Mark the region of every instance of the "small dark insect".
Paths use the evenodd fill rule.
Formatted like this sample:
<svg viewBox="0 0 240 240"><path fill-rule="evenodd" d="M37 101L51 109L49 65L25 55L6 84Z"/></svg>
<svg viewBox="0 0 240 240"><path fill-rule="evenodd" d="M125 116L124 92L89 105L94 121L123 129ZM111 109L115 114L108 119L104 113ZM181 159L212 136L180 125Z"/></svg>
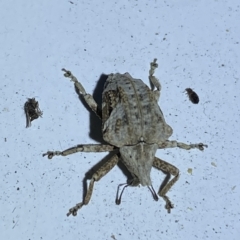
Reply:
<svg viewBox="0 0 240 240"><path fill-rule="evenodd" d="M37 102L35 99L36 98L28 98L28 100L24 105L24 109L26 116L26 128L31 126L31 122L36 119L40 116L41 117L43 113L39 108L38 100Z"/></svg>
<svg viewBox="0 0 240 240"><path fill-rule="evenodd" d="M188 95L190 101L194 104L198 104L199 102L199 98L196 92L195 92L190 88L186 88L185 90L187 91L187 95Z"/></svg>

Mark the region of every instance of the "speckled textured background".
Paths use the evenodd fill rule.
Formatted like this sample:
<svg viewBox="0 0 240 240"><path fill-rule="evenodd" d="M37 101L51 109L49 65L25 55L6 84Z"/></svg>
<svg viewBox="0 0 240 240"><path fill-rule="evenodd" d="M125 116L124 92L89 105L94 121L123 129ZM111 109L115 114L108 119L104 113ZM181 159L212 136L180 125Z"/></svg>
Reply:
<svg viewBox="0 0 240 240"><path fill-rule="evenodd" d="M240 169L239 150L240 136L239 132L240 60L240 5L238 0L220 1L207 0L193 1L188 0L176 1L71 1L63 0L59 1L2 0L0 11L1 78L0 83L0 120L1 124L0 153L0 239L17 240L97 239L101 240L152 239L176 240L183 239L239 239L240 233ZM88 93L93 93L98 100L101 95L99 84L102 74L129 72L134 78L140 78L148 84L149 62L158 57L159 67L155 74L161 82L162 90L159 103L167 121L174 131L170 139L190 143L205 142L209 147L203 152L196 150L187 151L179 149L157 150L157 156L177 166L181 173L180 179L168 194L175 206L170 215L166 213L163 200L154 201L147 188L126 188L120 207L114 204L118 184L126 182L126 177L117 166L98 183L97 181L90 204L80 210L77 217L66 217L69 208L82 200L83 188L82 180L89 170L109 153L80 153L64 157L56 157L51 161L41 155L48 150L62 150L78 144L97 143L100 138L101 122L89 112L79 99L71 82L63 76L61 68L69 69L78 77ZM26 130L23 106L28 97L36 97L44 116L32 122L32 126ZM199 105L192 105L183 90L190 86L198 93L200 100ZM164 174L154 169L152 173L153 186L157 189L164 178Z"/></svg>

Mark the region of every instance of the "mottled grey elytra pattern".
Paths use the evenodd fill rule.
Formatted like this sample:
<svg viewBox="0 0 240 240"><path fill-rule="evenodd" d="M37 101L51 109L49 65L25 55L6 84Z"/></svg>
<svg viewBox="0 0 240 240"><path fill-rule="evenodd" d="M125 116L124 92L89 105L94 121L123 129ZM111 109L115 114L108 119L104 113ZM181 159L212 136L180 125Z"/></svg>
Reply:
<svg viewBox="0 0 240 240"><path fill-rule="evenodd" d="M141 80L132 78L129 73L122 74L116 73L118 74L110 74L106 82L103 94L102 119L103 121L103 136L104 140L120 148L121 147L127 145L134 145L139 143L139 139L143 139L144 142L149 144L156 143L159 141L166 141L172 134L172 128L166 124L164 117L158 105L159 90L151 91L148 86L144 84Z"/></svg>
<svg viewBox="0 0 240 240"><path fill-rule="evenodd" d="M159 190L158 195L166 201L165 207L169 213L173 206L166 194L169 190L179 178L179 170L174 166L156 157L155 156L157 149L172 148L177 147L188 150L196 148L202 151L207 146L201 143L197 144L187 144L175 141L169 141L168 139L172 134L173 130L166 122L158 103L160 95L161 86L158 80L154 75L155 70L158 66L155 59L150 64L149 79L153 86L152 90L139 79L133 79L129 73L121 74L118 73L109 75L105 84L102 96L102 111L91 95L86 93L84 88L74 75L69 70L61 69L65 72L64 76L70 78L84 98L86 102L91 108L102 120L102 131L104 140L110 144L93 144L79 145L63 151L49 151L43 155L50 159L54 156L66 156L78 152L96 152L115 151L115 154L102 166L93 174L85 196L82 202L70 209L67 216L71 215L76 216L79 209L84 205L89 203L93 190L94 182L99 180L105 175L121 160L132 175L132 180L125 184L119 198L116 199L116 203L120 204L123 191L126 186L137 186L140 184L148 187L152 194L154 199L159 200L153 187L150 175L152 167L156 168L172 175L174 177Z"/></svg>

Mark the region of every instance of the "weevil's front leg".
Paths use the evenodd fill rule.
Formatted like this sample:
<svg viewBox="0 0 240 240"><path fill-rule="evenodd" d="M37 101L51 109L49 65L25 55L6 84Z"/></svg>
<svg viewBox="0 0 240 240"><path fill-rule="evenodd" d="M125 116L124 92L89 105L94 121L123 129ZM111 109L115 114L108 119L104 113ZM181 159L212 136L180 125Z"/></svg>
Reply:
<svg viewBox="0 0 240 240"><path fill-rule="evenodd" d="M84 198L83 202L76 204L77 205L70 209L67 215L67 216L71 215L75 216L77 215L77 211L84 205L87 205L89 202L92 195L94 184L95 181L98 181L104 176L118 163L119 159L118 155L116 154L110 158L107 162L94 173L91 180L87 190L86 196Z"/></svg>
<svg viewBox="0 0 240 240"><path fill-rule="evenodd" d="M101 113L101 109L93 98L92 95L86 93L86 92L83 86L82 85L73 74L69 71L63 68L62 71L65 71L64 76L69 78L74 82L75 86L80 93L84 98L84 99L90 108L94 111L97 116L101 119L102 114Z"/></svg>
<svg viewBox="0 0 240 240"><path fill-rule="evenodd" d="M153 86L157 88L157 92L159 93L161 89L161 85L158 79L154 76L155 70L158 66L156 57L153 61L153 62L150 63L149 78L150 82L154 85Z"/></svg>
<svg viewBox="0 0 240 240"><path fill-rule="evenodd" d="M52 157L57 156L66 156L74 153L81 152L110 152L115 150L119 148L116 147L111 145L95 144L88 144L84 145L78 145L74 147L67 149L63 151L49 151L43 154L43 157L47 155L49 159L52 159Z"/></svg>
<svg viewBox="0 0 240 240"><path fill-rule="evenodd" d="M174 178L168 182L159 190L158 195L162 197L166 202L166 204L165 206L168 211L169 214L171 210L174 206L170 200L169 197L166 196L166 194L176 182L179 178L179 170L174 166L169 163L162 160L156 157L155 157L153 162L153 166L158 169L170 174L174 176Z"/></svg>
<svg viewBox="0 0 240 240"><path fill-rule="evenodd" d="M202 143L196 144L187 144L175 141L166 141L164 142L160 142L158 143L158 147L159 149L170 148L174 148L176 147L181 148L187 150L193 149L196 148L202 151L204 150L204 147L208 147L209 146Z"/></svg>

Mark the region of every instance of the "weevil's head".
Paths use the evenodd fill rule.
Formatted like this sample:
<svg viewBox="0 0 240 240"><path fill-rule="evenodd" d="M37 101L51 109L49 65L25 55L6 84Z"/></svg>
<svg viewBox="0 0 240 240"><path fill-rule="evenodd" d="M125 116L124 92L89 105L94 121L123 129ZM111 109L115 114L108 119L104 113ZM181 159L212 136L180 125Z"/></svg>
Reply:
<svg viewBox="0 0 240 240"><path fill-rule="evenodd" d="M157 144L147 144L143 142L141 142L133 146L124 146L120 148L120 152L123 163L124 163L130 172L138 178L139 182L142 186L152 186L150 174L153 163L157 148L158 148Z"/></svg>

